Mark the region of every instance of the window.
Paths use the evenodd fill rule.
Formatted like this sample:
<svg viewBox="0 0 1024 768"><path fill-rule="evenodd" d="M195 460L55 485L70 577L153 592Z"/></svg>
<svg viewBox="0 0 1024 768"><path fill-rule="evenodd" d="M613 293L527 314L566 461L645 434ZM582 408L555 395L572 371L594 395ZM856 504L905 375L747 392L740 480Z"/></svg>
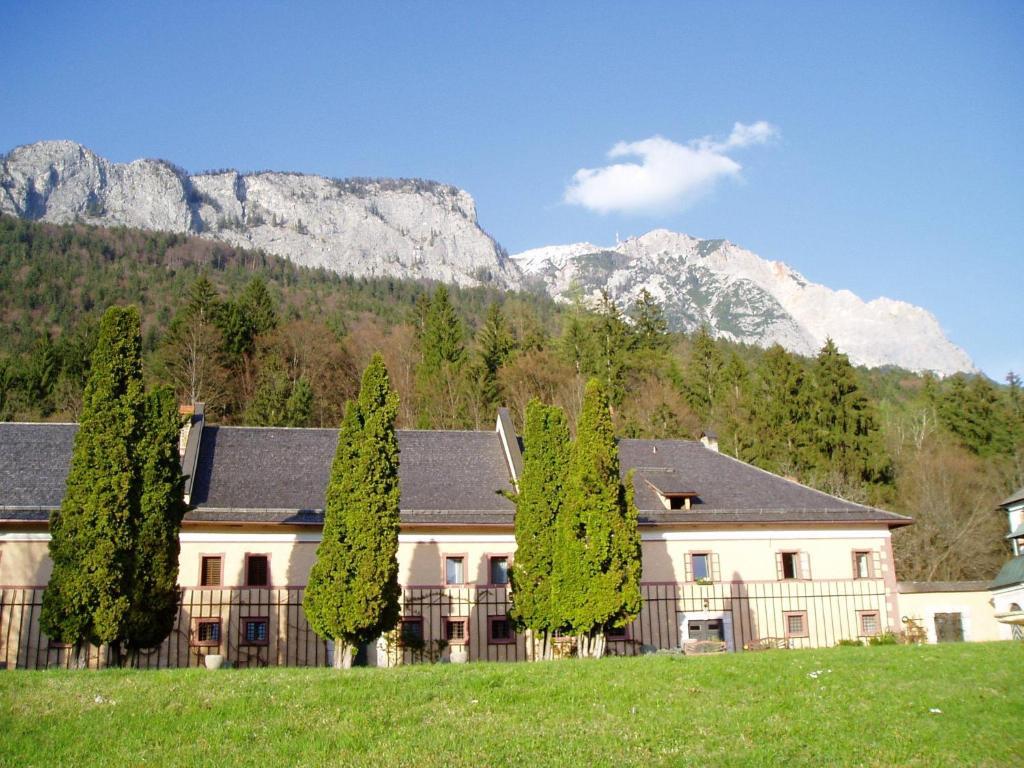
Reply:
<svg viewBox="0 0 1024 768"><path fill-rule="evenodd" d="M200 586L206 587L215 586L222 586L223 555L215 555L213 556L201 556Z"/></svg>
<svg viewBox="0 0 1024 768"><path fill-rule="evenodd" d="M465 583L465 556L460 555L458 556L445 556L445 583L452 585L461 585Z"/></svg>
<svg viewBox="0 0 1024 768"><path fill-rule="evenodd" d="M795 638L808 637L808 628L807 615L806 611L784 612L785 638Z"/></svg>
<svg viewBox="0 0 1024 768"><path fill-rule="evenodd" d="M206 619L194 619L191 645L207 647L212 646L219 646L221 639L221 618L208 618Z"/></svg>
<svg viewBox="0 0 1024 768"><path fill-rule="evenodd" d="M781 562L781 578L785 580L799 579L799 553L795 552L782 552L780 556Z"/></svg>
<svg viewBox="0 0 1024 768"><path fill-rule="evenodd" d="M466 618L458 618L450 617L445 620L445 638L450 644L455 645L465 644L468 640L468 622Z"/></svg>
<svg viewBox="0 0 1024 768"><path fill-rule="evenodd" d="M423 621L422 617L408 617L401 619L400 628L400 640L402 644L415 646L418 645L422 646L424 638L423 625Z"/></svg>
<svg viewBox="0 0 1024 768"><path fill-rule="evenodd" d="M876 611L858 611L859 621L859 635L870 637L880 634L880 626L879 613Z"/></svg>
<svg viewBox="0 0 1024 768"><path fill-rule="evenodd" d="M269 620L265 617L258 618L244 618L242 621L242 645L267 645L269 641Z"/></svg>
<svg viewBox="0 0 1024 768"><path fill-rule="evenodd" d="M507 617L503 616L493 616L488 618L488 642L492 644L510 644L515 642L515 637L512 628L511 623Z"/></svg>
<svg viewBox="0 0 1024 768"><path fill-rule="evenodd" d="M705 553L695 553L691 555L691 561L692 577L694 581L704 581L710 579L709 554Z"/></svg>
<svg viewBox="0 0 1024 768"><path fill-rule="evenodd" d="M871 551L855 551L853 554L853 570L855 579L868 579L873 577L872 570Z"/></svg>
<svg viewBox="0 0 1024 768"><path fill-rule="evenodd" d="M269 556L248 554L246 557L246 585L254 587L264 587L269 586Z"/></svg>
<svg viewBox="0 0 1024 768"><path fill-rule="evenodd" d="M509 583L508 570L508 556L500 555L502 556L491 556L489 559L489 585L506 585Z"/></svg>
<svg viewBox="0 0 1024 768"><path fill-rule="evenodd" d="M668 497L669 507L672 510L681 510L688 509L687 499L682 496L675 495Z"/></svg>

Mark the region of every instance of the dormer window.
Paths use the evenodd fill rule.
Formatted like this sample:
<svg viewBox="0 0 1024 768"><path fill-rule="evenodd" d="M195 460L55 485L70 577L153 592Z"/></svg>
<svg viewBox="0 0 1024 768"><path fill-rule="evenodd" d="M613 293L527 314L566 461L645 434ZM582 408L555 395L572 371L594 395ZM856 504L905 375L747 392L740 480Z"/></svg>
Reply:
<svg viewBox="0 0 1024 768"><path fill-rule="evenodd" d="M697 497L696 491L692 489L686 480L670 468L648 468L640 470L640 475L646 483L655 493L662 505L667 509L675 511L691 509L692 500Z"/></svg>

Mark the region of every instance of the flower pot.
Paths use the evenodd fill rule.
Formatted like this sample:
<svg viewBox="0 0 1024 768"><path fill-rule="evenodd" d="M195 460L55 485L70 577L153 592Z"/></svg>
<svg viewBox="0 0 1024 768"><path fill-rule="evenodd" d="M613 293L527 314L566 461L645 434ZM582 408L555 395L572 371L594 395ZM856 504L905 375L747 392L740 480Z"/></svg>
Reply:
<svg viewBox="0 0 1024 768"><path fill-rule="evenodd" d="M212 670L220 669L224 663L226 657L222 654L206 654L204 660L204 662L207 669Z"/></svg>

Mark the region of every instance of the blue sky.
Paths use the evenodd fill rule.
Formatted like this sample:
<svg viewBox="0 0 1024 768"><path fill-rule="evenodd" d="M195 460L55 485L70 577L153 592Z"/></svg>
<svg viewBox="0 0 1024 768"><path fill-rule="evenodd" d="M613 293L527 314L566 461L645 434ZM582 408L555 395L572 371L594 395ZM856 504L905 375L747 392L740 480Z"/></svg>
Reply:
<svg viewBox="0 0 1024 768"><path fill-rule="evenodd" d="M481 224L512 252L542 245L588 240L601 244L658 227L731 240L768 258L784 260L813 280L869 298L885 295L926 306L987 373L1000 381L1009 369L1024 372L1024 3L561 3L395 3L379 9L370 4L201 3L83 4L0 2L0 151L41 139L71 138L116 161L161 156L193 171L215 168L296 170L334 176L414 176L454 183L475 195ZM614 176L575 176L579 170L643 162L644 172L625 171L637 188L623 190Z"/></svg>

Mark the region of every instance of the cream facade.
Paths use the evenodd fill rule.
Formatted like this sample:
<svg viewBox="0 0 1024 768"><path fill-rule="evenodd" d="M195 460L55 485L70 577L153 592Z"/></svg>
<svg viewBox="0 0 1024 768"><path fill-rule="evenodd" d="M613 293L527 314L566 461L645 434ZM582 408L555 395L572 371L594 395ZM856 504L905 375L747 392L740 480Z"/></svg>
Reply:
<svg viewBox="0 0 1024 768"><path fill-rule="evenodd" d="M890 531L909 519L823 494L717 453L712 444L683 441L621 440L619 448L624 481L631 470L642 541L642 612L628 628L609 632L608 653L625 654L685 648L695 640L718 640L733 652L752 647L820 647L902 629L901 616L918 610L912 597L905 608L896 583ZM331 649L309 629L302 611L302 596L319 542L324 490L337 438L335 430L226 428L204 425L201 412L193 416L180 446L190 508L182 527L180 564L181 606L172 636L145 658L146 666L194 666L208 653L223 653L236 665L325 665ZM399 432L402 531L398 548L403 630L422 642L411 649L384 645L365 649L368 663L397 663L429 658L512 660L526 658L525 642L510 625L507 567L515 561L514 507L508 498L523 468L519 442L505 413L492 432ZM68 663L68 650L51 644L38 629L38 610L49 573L47 518L60 502L75 425L0 425L0 665L42 667ZM980 606L970 603L969 640L989 637Z"/></svg>

